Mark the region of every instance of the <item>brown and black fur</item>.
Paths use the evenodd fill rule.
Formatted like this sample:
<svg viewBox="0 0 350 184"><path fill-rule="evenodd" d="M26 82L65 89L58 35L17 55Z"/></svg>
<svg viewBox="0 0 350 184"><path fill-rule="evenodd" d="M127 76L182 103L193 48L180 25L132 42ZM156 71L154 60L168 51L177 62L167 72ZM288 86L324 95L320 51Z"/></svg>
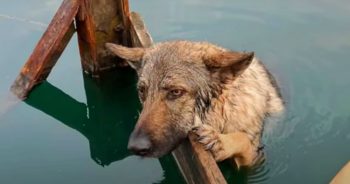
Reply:
<svg viewBox="0 0 350 184"><path fill-rule="evenodd" d="M139 77L138 86L139 94L143 107L141 114L129 141L129 148L137 154L143 156L159 157L172 151L193 130L199 136L199 140L213 155L217 161L233 158L238 166L245 165L252 165L256 159L263 128L263 121L266 116L278 113L284 109L283 102L273 78L258 59L254 57L254 53L248 53L231 51L206 42L172 41L157 44L149 48L128 48L113 44L107 44L108 48L115 54L122 58L126 59L137 72Z"/></svg>

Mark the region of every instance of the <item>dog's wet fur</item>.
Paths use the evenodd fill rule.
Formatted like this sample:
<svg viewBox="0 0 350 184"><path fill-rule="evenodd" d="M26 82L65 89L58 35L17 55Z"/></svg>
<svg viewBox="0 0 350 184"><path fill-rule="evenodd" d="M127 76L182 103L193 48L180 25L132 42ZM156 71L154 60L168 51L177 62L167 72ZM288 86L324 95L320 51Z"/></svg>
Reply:
<svg viewBox="0 0 350 184"><path fill-rule="evenodd" d="M210 151L216 160L220 161L232 158L238 166L252 166L256 159L262 133L264 117L282 112L284 108L284 104L274 79L260 61L256 58L252 52L239 52L228 50L206 42L176 41L170 41L156 44L149 48L129 48L110 43L105 44L107 48L116 55L128 61L129 65L137 71L138 77L138 89L143 108L135 128L130 137L128 148L136 154L147 157L160 157L172 151L185 139L190 131L194 131L199 136L198 140L206 149Z"/></svg>

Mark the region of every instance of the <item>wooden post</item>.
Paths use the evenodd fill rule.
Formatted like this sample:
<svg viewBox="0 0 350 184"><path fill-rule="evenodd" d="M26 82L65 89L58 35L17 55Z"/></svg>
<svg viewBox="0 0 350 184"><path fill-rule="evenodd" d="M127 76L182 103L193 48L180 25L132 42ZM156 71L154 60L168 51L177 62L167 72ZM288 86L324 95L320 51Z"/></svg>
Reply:
<svg viewBox="0 0 350 184"><path fill-rule="evenodd" d="M131 21L130 29L131 39L131 43L133 47L144 47L146 48L152 46L153 42L153 41L142 19L140 15L134 12L132 12L130 16L130 23Z"/></svg>
<svg viewBox="0 0 350 184"><path fill-rule="evenodd" d="M33 52L22 69L11 88L15 95L22 99L26 98L29 92L38 84L45 80L49 74L67 45L75 31L74 22L75 18L78 35L79 46L82 66L84 71L98 77L101 71L113 68L117 66L126 66L126 62L123 61L112 55L105 49L105 42L111 42L131 46L129 9L128 0L64 0L51 22L46 31L36 46Z"/></svg>
<svg viewBox="0 0 350 184"><path fill-rule="evenodd" d="M198 143L195 139L195 135L190 132L189 138L182 143L177 149L173 151L173 155L182 174L188 184L225 184L227 183L218 166L216 162L210 153L204 150L203 146ZM147 30L144 23L140 16L136 13L131 13L130 19L131 21L131 34L132 46L137 47L150 47L153 43L152 39Z"/></svg>
<svg viewBox="0 0 350 184"><path fill-rule="evenodd" d="M48 75L67 45L75 31L73 22L74 18L78 11L79 7L79 0L64 0L44 34L36 46L33 52L22 69L11 88L12 92L20 98L22 99L26 97L29 91L36 85L40 83L47 78Z"/></svg>
<svg viewBox="0 0 350 184"><path fill-rule="evenodd" d="M128 0L81 0L82 5L76 19L79 45L82 65L84 71L97 77L101 71L113 68L117 66L124 66L127 64L121 60L118 62L118 58L108 52L105 47L105 43L110 42L130 46L129 15L129 9Z"/></svg>

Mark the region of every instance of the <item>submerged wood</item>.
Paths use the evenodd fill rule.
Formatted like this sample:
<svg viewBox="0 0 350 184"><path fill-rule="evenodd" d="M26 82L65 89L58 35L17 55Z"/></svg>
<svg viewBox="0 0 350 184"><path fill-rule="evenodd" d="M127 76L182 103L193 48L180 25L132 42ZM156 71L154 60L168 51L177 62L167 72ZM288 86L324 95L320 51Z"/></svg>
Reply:
<svg viewBox="0 0 350 184"><path fill-rule="evenodd" d="M24 99L33 88L36 85L40 83L47 78L53 67L64 50L66 46L70 40L75 31L73 22L74 18L78 11L79 7L79 0L64 0L47 29L36 46L33 52L21 70L20 74L19 74L11 88L11 91L20 98Z"/></svg>
<svg viewBox="0 0 350 184"><path fill-rule="evenodd" d="M227 183L218 166L216 162L210 153L204 150L203 146L197 142L194 134L190 133L189 138L184 141L177 149L173 151L173 155L180 170L183 176L188 184L225 184ZM135 47L150 47L153 43L152 39L141 17L136 13L131 13L130 19L131 21L131 31L132 45Z"/></svg>

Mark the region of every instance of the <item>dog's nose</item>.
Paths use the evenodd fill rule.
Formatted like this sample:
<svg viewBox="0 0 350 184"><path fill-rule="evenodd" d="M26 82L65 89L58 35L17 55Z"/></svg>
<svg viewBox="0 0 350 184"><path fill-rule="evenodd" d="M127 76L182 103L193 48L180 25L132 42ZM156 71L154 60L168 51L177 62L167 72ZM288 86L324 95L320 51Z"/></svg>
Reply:
<svg viewBox="0 0 350 184"><path fill-rule="evenodd" d="M152 148L152 145L150 140L148 136L144 134L138 134L132 133L130 137L128 145L128 149L134 153L135 154L141 156L147 156L150 152Z"/></svg>

